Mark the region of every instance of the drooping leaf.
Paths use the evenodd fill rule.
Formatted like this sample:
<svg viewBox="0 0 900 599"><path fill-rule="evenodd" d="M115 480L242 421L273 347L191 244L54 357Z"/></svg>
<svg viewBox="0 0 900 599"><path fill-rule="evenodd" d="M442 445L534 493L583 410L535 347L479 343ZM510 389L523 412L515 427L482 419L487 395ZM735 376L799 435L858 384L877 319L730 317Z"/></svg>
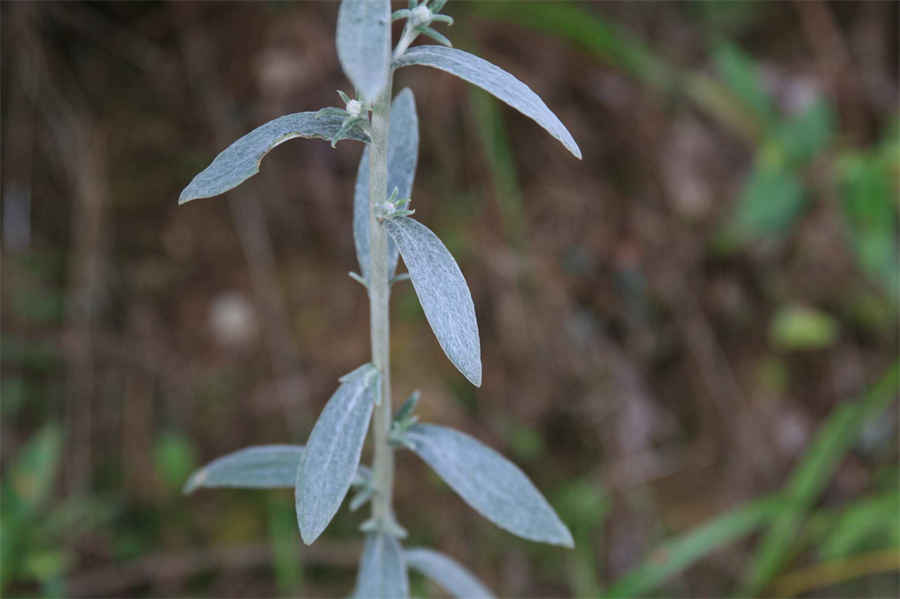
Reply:
<svg viewBox="0 0 900 599"><path fill-rule="evenodd" d="M405 440L410 448L435 470L472 508L503 529L527 539L568 547L574 546L571 534L545 499L521 470L501 455L468 435L445 427L427 424L416 424L407 431Z"/></svg>
<svg viewBox="0 0 900 599"><path fill-rule="evenodd" d="M390 128L388 144L388 194L397 189L399 198L407 198L411 196L418 154L419 138L418 123L413 92L406 87L394 98L390 114ZM362 154L355 187L353 228L356 251L362 275L367 280L370 263L369 234L369 172L368 147ZM393 276L398 260L399 253L395 243L390 239L388 264L389 277Z"/></svg>
<svg viewBox="0 0 900 599"><path fill-rule="evenodd" d="M390 32L391 13L390 0L342 0L338 14L336 41L338 57L345 73L365 100L373 101L384 88L387 82L390 62Z"/></svg>
<svg viewBox="0 0 900 599"><path fill-rule="evenodd" d="M309 545L323 532L337 511L357 473L360 457L377 391L377 372L373 365L365 365L341 379L342 384L329 400L314 426L296 472L295 503L298 523L303 541Z"/></svg>
<svg viewBox="0 0 900 599"><path fill-rule="evenodd" d="M529 87L501 68L483 59L461 50L439 46L426 45L414 47L408 50L394 61L395 67L418 65L428 66L448 72L483 89L536 122L560 142L577 158L581 159L581 151L569 132L559 119Z"/></svg>
<svg viewBox="0 0 900 599"><path fill-rule="evenodd" d="M290 488L295 485L298 465L303 451L303 446L295 445L268 445L247 448L228 454L211 462L192 474L183 488L185 493L190 493L201 487L270 488Z"/></svg>
<svg viewBox="0 0 900 599"><path fill-rule="evenodd" d="M382 599L406 599L409 595L409 589L408 578L402 548L394 536L381 533L375 533L367 535L361 560L354 597L361 599L375 598Z"/></svg>
<svg viewBox="0 0 900 599"><path fill-rule="evenodd" d="M442 553L424 548L412 548L404 551L405 560L407 565L417 570L440 585L452 595L460 599L490 599L494 597L487 588L460 564Z"/></svg>
<svg viewBox="0 0 900 599"><path fill-rule="evenodd" d="M264 156L276 146L288 140L299 137L307 138L330 139L341 129L342 117L334 115L317 115L317 112L310 111L281 116L253 130L231 144L216 157L209 166L195 176L185 189L180 194L179 205L200 198L213 197L232 189L259 172L260 164ZM354 127L345 134L352 139L364 142L369 141L366 134L360 127Z"/></svg>
<svg viewBox="0 0 900 599"><path fill-rule="evenodd" d="M397 245L409 272L414 288L430 325L440 345L449 359L472 384L480 387L482 374L478 328L472 298L467 284L457 264L445 246L432 231L420 223L407 217L399 217L384 221L385 229Z"/></svg>

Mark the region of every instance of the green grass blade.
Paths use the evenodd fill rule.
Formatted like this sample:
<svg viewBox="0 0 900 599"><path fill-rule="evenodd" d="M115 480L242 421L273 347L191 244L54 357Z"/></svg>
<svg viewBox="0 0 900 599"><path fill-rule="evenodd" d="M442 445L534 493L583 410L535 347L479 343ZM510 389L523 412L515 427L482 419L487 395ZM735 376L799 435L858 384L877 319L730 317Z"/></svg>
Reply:
<svg viewBox="0 0 900 599"><path fill-rule="evenodd" d="M671 577L689 567L715 550L747 535L772 518L782 508L780 497L769 497L749 503L715 519L707 524L664 542L653 551L642 563L619 579L606 593L605 597L631 597L643 595L655 589Z"/></svg>
<svg viewBox="0 0 900 599"><path fill-rule="evenodd" d="M897 395L899 362L894 364L881 381L867 392L861 401L844 404L836 409L824 424L792 475L783 494L784 502L780 511L773 521L748 569L744 582L738 593L741 597L758 596L779 572L785 563L804 519L816 500L831 478L840 462L857 438L866 421L880 414Z"/></svg>
<svg viewBox="0 0 900 599"><path fill-rule="evenodd" d="M496 103L485 91L470 88L469 99L473 114L478 124L478 130L489 166L496 198L499 205L504 230L508 242L520 248L525 239L525 219L523 201L517 169L503 117Z"/></svg>
<svg viewBox="0 0 900 599"><path fill-rule="evenodd" d="M868 544L877 544L892 545L897 548L897 537L900 532L900 513L897 508L900 504L900 492L893 492L855 501L842 512L836 520L831 531L818 547L818 552L824 561L845 559Z"/></svg>
<svg viewBox="0 0 900 599"><path fill-rule="evenodd" d="M481 17L511 22L575 42L612 66L624 70L654 88L669 88L674 82L675 75L670 67L656 56L637 38L619 29L577 5L558 3L529 3L527 9L523 9L518 3L488 2L479 4L476 14Z"/></svg>
<svg viewBox="0 0 900 599"><path fill-rule="evenodd" d="M585 4L547 3L529 3L526 11L516 2L487 2L478 4L474 12L478 17L513 23L566 40L594 55L597 59L632 76L655 91L667 94L683 95L727 128L741 137L755 143L761 140L764 127L755 114L740 103L734 101L734 94L718 81L701 73L686 73L662 58L636 36L604 20L594 12L582 8Z"/></svg>

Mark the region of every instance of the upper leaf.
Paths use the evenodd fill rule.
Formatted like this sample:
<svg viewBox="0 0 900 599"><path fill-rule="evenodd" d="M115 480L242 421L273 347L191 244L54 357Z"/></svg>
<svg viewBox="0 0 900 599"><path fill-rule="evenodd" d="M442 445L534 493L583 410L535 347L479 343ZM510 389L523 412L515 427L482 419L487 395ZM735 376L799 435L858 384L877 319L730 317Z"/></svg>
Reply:
<svg viewBox="0 0 900 599"><path fill-rule="evenodd" d="M236 187L244 181L259 172L260 164L263 157L276 146L295 137L331 139L340 131L343 120L342 116L331 114L320 114L311 111L285 115L277 118L257 128L235 141L219 154L208 167L196 175L179 196L179 205L195 199L216 196ZM344 133L346 137L367 143L369 136L357 125Z"/></svg>
<svg viewBox="0 0 900 599"><path fill-rule="evenodd" d="M296 473L295 505L301 537L306 544L311 544L325 529L337 511L357 472L361 453L377 391L377 370L372 365L366 365L341 378L342 383L327 403L313 428Z"/></svg>
<svg viewBox="0 0 900 599"><path fill-rule="evenodd" d="M474 386L481 386L482 372L479 336L473 301L467 284L455 260L441 241L429 228L406 216L384 220L384 226L389 235L396 243L408 270L415 290L430 325L440 345L449 359Z"/></svg>
<svg viewBox="0 0 900 599"><path fill-rule="evenodd" d="M442 553L424 548L415 548L404 551L404 557L407 565L419 571L439 584L452 595L460 599L493 599L493 596L488 589L459 563Z"/></svg>
<svg viewBox="0 0 900 599"><path fill-rule="evenodd" d="M503 529L527 539L569 547L575 546L571 534L545 499L521 470L501 455L468 435L445 427L427 424L416 424L407 431L405 439L407 445L439 474L471 507Z"/></svg>
<svg viewBox="0 0 900 599"><path fill-rule="evenodd" d="M390 25L391 19L390 0L343 0L340 6L338 15L336 41L338 57L345 73L365 100L372 102L384 88L388 79L390 59Z"/></svg>
<svg viewBox="0 0 900 599"><path fill-rule="evenodd" d="M581 151L569 132L558 118L530 88L512 75L499 67L474 55L457 49L440 46L428 45L413 47L394 60L394 67L414 65L430 66L453 74L483 89L536 122L558 140L577 158L582 158Z"/></svg>
<svg viewBox="0 0 900 599"><path fill-rule="evenodd" d="M285 445L269 445L246 448L226 455L211 462L191 475L184 487L184 492L189 493L199 487L281 488L289 488L295 485L297 469L303 450L303 446Z"/></svg>
<svg viewBox="0 0 900 599"><path fill-rule="evenodd" d="M394 536L381 533L375 533L367 535L361 560L354 597L361 599L405 599L409 597L409 589L408 578L402 548Z"/></svg>
<svg viewBox="0 0 900 599"><path fill-rule="evenodd" d="M406 87L394 98L390 114L390 127L388 143L388 192L398 189L398 198L407 198L411 195L418 154L419 138L418 123L413 92ZM369 164L367 147L362 154L355 187L353 227L355 247L362 275L367 281L370 264L369 225ZM395 273L399 254L395 242L389 240L389 278Z"/></svg>

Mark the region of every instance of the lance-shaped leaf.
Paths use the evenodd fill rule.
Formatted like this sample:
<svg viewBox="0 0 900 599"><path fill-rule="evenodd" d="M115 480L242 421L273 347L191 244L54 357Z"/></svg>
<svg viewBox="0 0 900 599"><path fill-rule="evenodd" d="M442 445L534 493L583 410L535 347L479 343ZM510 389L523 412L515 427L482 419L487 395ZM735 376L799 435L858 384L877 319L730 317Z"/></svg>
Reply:
<svg viewBox="0 0 900 599"><path fill-rule="evenodd" d="M536 122L560 142L577 158L582 158L581 151L569 132L558 118L530 88L512 75L499 67L474 55L457 49L440 46L427 45L414 47L408 50L394 61L394 67L417 65L429 66L448 72L483 89Z"/></svg>
<svg viewBox="0 0 900 599"><path fill-rule="evenodd" d="M453 596L459 599L493 599L493 596L485 586L462 566L454 560L442 553L424 548L415 548L404 551L404 557L407 565L417 570L440 585Z"/></svg>
<svg viewBox="0 0 900 599"><path fill-rule="evenodd" d="M319 114L311 111L285 115L268 122L235 141L219 154L208 167L196 175L179 196L179 205L195 199L215 196L232 189L259 172L261 160L271 149L288 140L299 137L308 138L331 139L341 128L343 117L331 114ZM346 137L367 143L368 137L360 127L356 126L346 132Z"/></svg>
<svg viewBox="0 0 900 599"><path fill-rule="evenodd" d="M183 489L184 493L190 493L200 487L265 488L295 488L300 459L303 452L303 445L268 445L241 449L216 459L193 473L189 478ZM367 467L359 466L354 484L362 484L372 475Z"/></svg>
<svg viewBox="0 0 900 599"><path fill-rule="evenodd" d="M367 535L360 564L354 597L358 599L405 599L409 597L409 588L407 572L402 549L397 539L393 536L381 533L375 533Z"/></svg>
<svg viewBox="0 0 900 599"><path fill-rule="evenodd" d="M413 92L406 87L393 99L390 115L390 127L388 145L388 194L397 189L399 198L407 198L411 195L417 160L419 141L418 123ZM367 281L370 262L369 229L369 173L368 146L361 157L355 188L353 228L356 251L362 275ZM393 277L398 259L398 249L391 239L389 245L389 277Z"/></svg>
<svg viewBox="0 0 900 599"><path fill-rule="evenodd" d="M272 488L289 488L295 485L297 470L303 450L303 446L293 445L269 445L246 448L223 456L211 462L192 474L184 487L184 492L189 493L200 487Z"/></svg>
<svg viewBox="0 0 900 599"><path fill-rule="evenodd" d="M399 217L383 221L390 238L396 242L410 275L411 280L427 319L440 345L449 359L471 383L477 386L481 385L482 371L479 336L473 301L467 284L457 264L445 246L432 231L420 223L407 217Z"/></svg>
<svg viewBox="0 0 900 599"><path fill-rule="evenodd" d="M336 41L338 57L345 73L365 100L373 101L384 88L388 78L390 58L391 13L390 0L342 0L338 14Z"/></svg>
<svg viewBox="0 0 900 599"><path fill-rule="evenodd" d="M306 544L312 543L325 529L337 511L356 474L377 391L378 377L375 367L368 364L341 378L342 384L329 400L319 417L310 435L296 472L295 505L301 537Z"/></svg>
<svg viewBox="0 0 900 599"><path fill-rule="evenodd" d="M501 455L468 435L445 427L427 424L416 424L406 431L405 444L434 469L463 500L482 515L507 531L527 539L569 547L575 546L571 534L545 499L521 470Z"/></svg>

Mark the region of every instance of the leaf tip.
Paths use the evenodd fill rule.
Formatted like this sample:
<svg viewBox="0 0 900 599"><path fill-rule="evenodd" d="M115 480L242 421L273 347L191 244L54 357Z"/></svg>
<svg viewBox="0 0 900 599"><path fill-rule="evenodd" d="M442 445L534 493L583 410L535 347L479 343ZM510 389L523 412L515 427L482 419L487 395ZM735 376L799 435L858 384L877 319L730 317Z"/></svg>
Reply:
<svg viewBox="0 0 900 599"><path fill-rule="evenodd" d="M542 541L544 542L564 548L569 549L575 549L575 544L574 539L569 529L559 518L554 512L556 523L556 530L551 533Z"/></svg>
<svg viewBox="0 0 900 599"><path fill-rule="evenodd" d="M298 529L300 533L301 539L305 545L310 546L320 535L323 530L317 530L309 520L308 515L302 507L298 497L295 504L297 517Z"/></svg>
<svg viewBox="0 0 900 599"><path fill-rule="evenodd" d="M482 384L482 365L480 357L480 351L477 351L477 358L476 363L465 369L460 369L464 375L475 387L480 388Z"/></svg>
<svg viewBox="0 0 900 599"><path fill-rule="evenodd" d="M582 153L578 145L573 141L571 147L566 148L579 160L582 160Z"/></svg>
<svg viewBox="0 0 900 599"><path fill-rule="evenodd" d="M313 534L308 531L301 528L300 532L301 538L304 544L308 546L315 542L319 535L317 534Z"/></svg>
<svg viewBox="0 0 900 599"><path fill-rule="evenodd" d="M181 193L178 200L178 205L180 206L185 204L196 198L196 196L194 196L189 192L190 187L186 187Z"/></svg>
<svg viewBox="0 0 900 599"><path fill-rule="evenodd" d="M480 368L475 372L471 372L464 375L475 387L480 388L482 385L482 373Z"/></svg>
<svg viewBox="0 0 900 599"><path fill-rule="evenodd" d="M191 475L185 484L182 489L182 493L186 495L191 493L203 484L207 476L207 471L205 467Z"/></svg>

